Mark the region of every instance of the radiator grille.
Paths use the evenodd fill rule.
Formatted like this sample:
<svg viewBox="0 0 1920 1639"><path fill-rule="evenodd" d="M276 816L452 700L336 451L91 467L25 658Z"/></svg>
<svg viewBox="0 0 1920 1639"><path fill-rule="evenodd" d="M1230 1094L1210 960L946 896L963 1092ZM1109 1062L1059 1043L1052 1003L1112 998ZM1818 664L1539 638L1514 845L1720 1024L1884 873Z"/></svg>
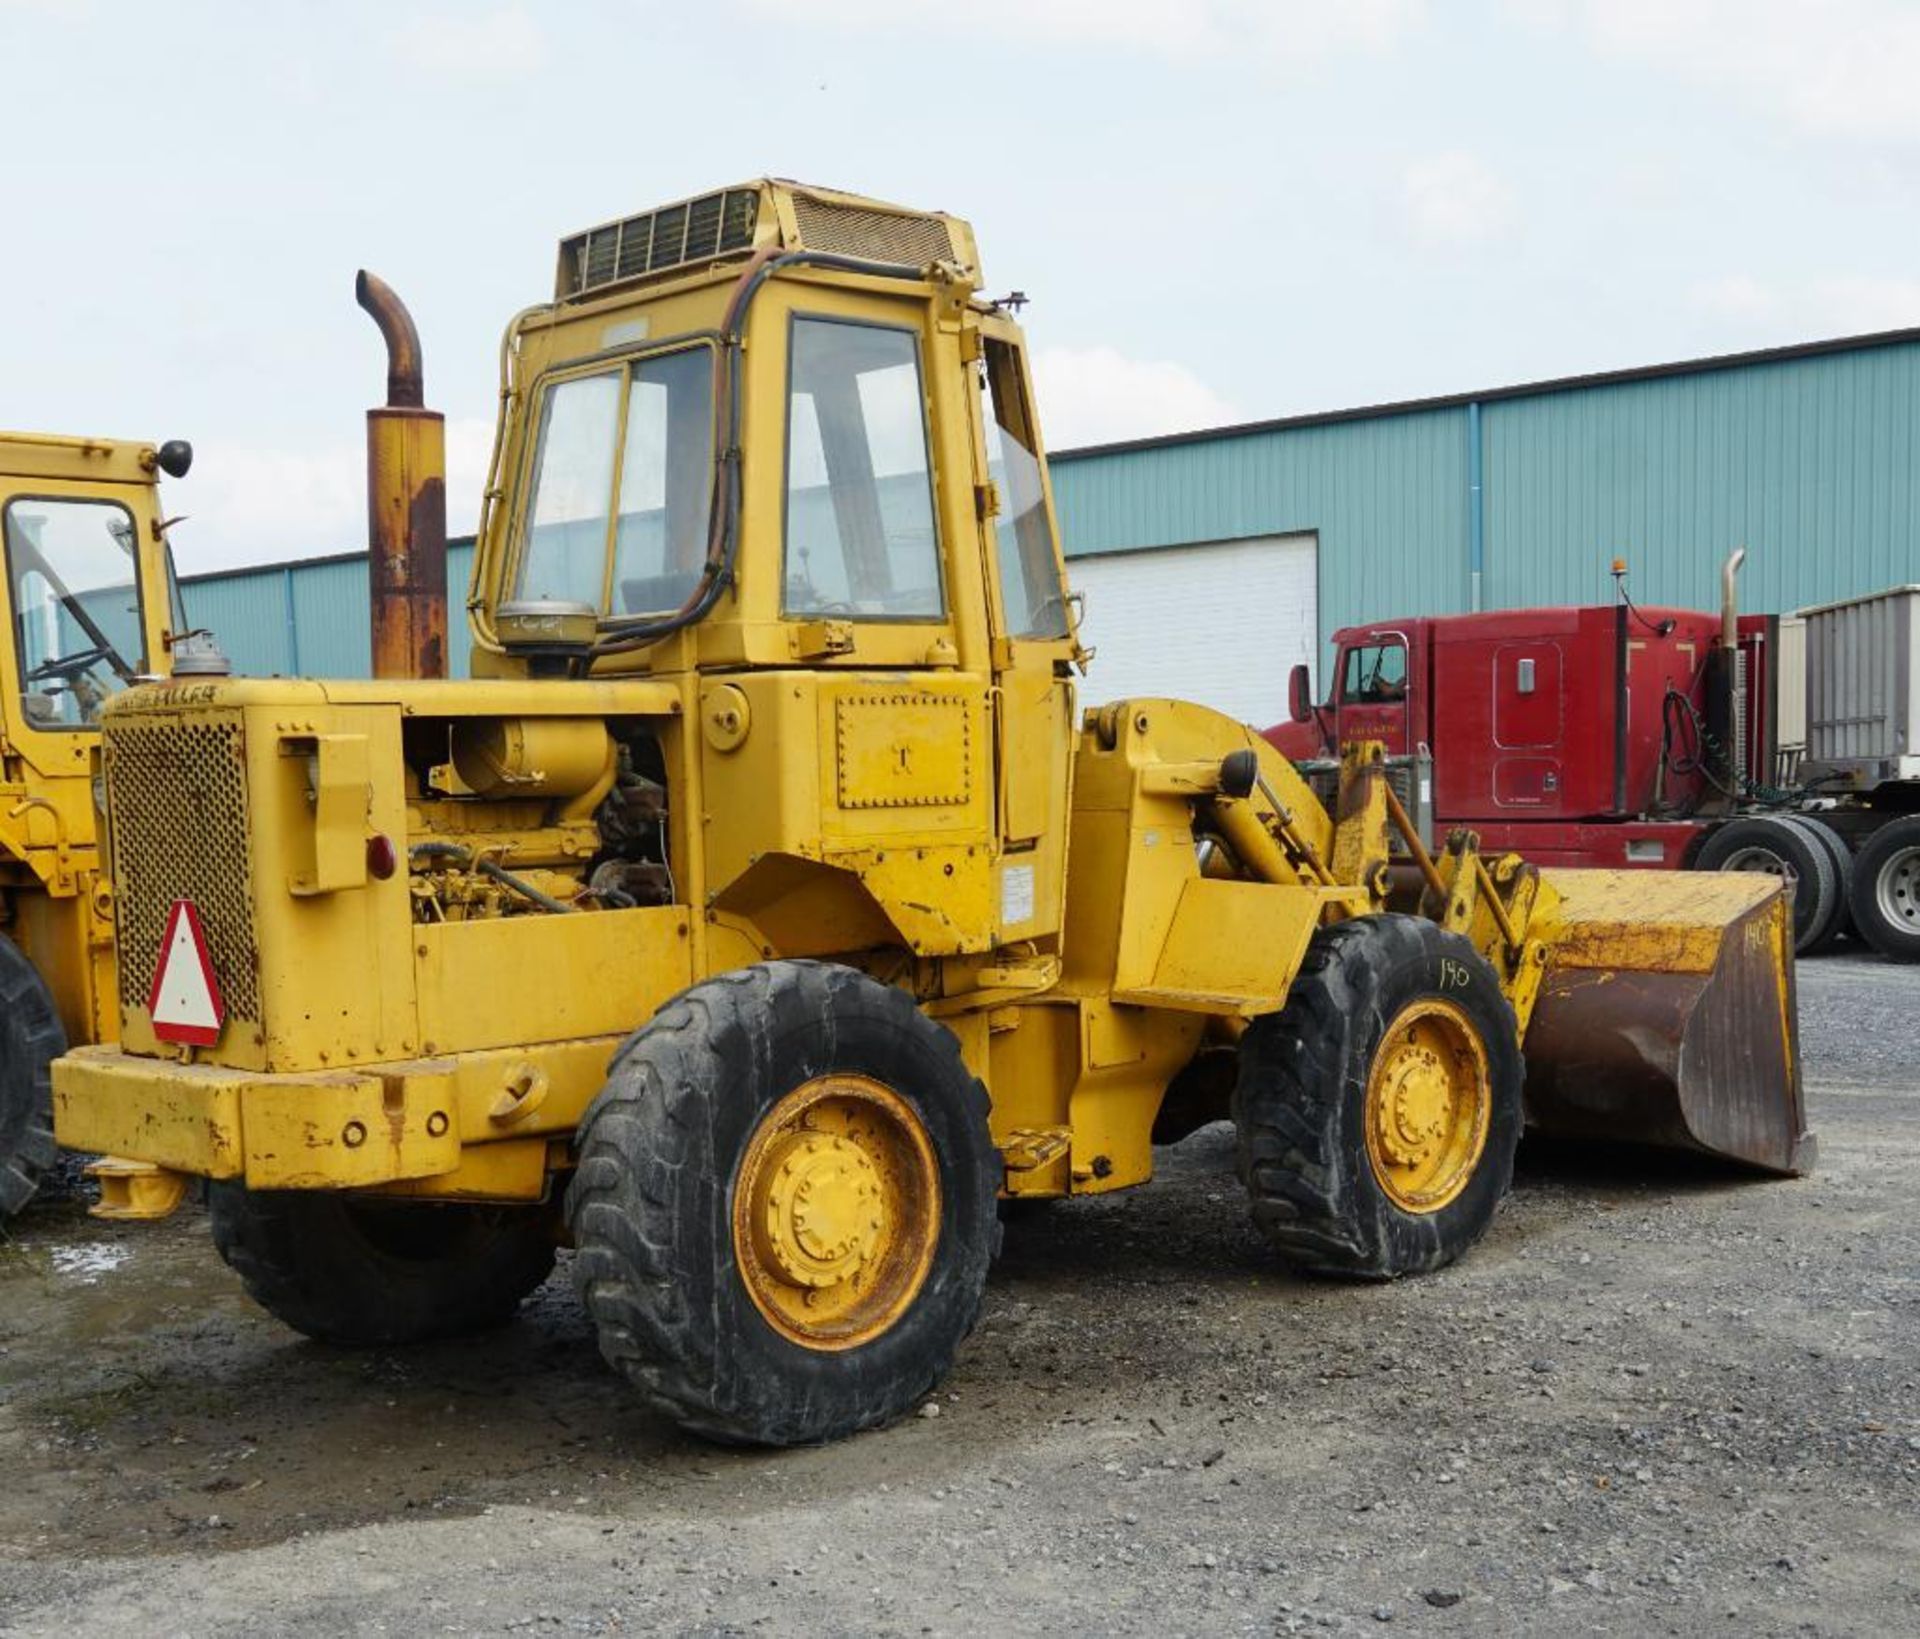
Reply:
<svg viewBox="0 0 1920 1639"><path fill-rule="evenodd" d="M800 243L808 249L921 268L936 261L951 260L955 254L945 222L936 217L880 211L822 200L798 191L792 198Z"/></svg>
<svg viewBox="0 0 1920 1639"><path fill-rule="evenodd" d="M683 202L588 230L562 241L557 295L564 297L580 295L610 284L747 251L753 246L759 196L755 189L734 189Z"/></svg>
<svg viewBox="0 0 1920 1639"><path fill-rule="evenodd" d="M1387 776L1390 787L1413 822L1425 846L1434 846L1431 806L1431 757L1424 749L1413 756L1397 755L1387 758ZM1336 820L1340 764L1330 759L1296 764L1330 816ZM1397 830L1389 829L1389 851L1397 857L1407 852Z"/></svg>
<svg viewBox="0 0 1920 1639"><path fill-rule="evenodd" d="M239 719L197 718L191 722L113 723L103 735L103 767L106 784L121 1007L128 1012L145 1008L173 903L183 897L195 903L228 1016L247 1021L259 1020L256 949L250 899L251 867L243 732Z"/></svg>

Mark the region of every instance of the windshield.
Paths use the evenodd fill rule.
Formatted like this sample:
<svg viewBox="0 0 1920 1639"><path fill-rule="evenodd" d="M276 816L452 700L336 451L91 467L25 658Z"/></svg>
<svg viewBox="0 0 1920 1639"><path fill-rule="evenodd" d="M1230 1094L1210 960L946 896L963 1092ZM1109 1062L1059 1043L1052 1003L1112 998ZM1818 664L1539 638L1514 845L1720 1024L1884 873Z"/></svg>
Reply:
<svg viewBox="0 0 1920 1639"><path fill-rule="evenodd" d="M514 586L516 599L578 602L613 617L673 612L691 598L706 557L712 482L712 353L704 346L644 358L610 369L553 383L542 395L537 446Z"/></svg>
<svg viewBox="0 0 1920 1639"><path fill-rule="evenodd" d="M938 619L944 612L930 460L926 401L915 335L905 330L838 320L795 318L790 361L784 608L789 616L831 615L855 619Z"/></svg>
<svg viewBox="0 0 1920 1639"><path fill-rule="evenodd" d="M13 604L17 659L23 714L30 725L51 729L76 728L96 724L104 701L146 669L136 554L136 522L127 508L110 501L20 497L8 503L4 515L5 546Z"/></svg>

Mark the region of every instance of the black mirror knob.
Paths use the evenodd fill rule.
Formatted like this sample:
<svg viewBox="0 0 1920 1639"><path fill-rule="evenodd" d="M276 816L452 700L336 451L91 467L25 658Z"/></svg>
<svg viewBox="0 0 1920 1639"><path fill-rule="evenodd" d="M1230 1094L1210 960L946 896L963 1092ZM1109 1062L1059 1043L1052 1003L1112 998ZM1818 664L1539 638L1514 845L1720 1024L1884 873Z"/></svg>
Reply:
<svg viewBox="0 0 1920 1639"><path fill-rule="evenodd" d="M192 465L193 453L191 444L184 440L169 440L160 446L156 455L157 466L169 477L180 479L186 476Z"/></svg>

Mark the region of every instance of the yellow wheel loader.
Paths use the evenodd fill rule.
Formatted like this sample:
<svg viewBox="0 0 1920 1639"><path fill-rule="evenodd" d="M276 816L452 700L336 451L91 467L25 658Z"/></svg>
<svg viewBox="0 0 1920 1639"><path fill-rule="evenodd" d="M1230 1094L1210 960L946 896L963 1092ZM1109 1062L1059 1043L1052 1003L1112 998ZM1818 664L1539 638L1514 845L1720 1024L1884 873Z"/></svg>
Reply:
<svg viewBox="0 0 1920 1639"><path fill-rule="evenodd" d="M5 561L0 628L0 927L0 1137L0 1220L18 1212L55 1158L49 1074L51 1063L72 1042L112 1041L117 1033L110 892L98 863L96 795L101 708L128 684L169 672L173 649L185 636L157 499L157 476L185 477L192 453L184 442L153 445L0 431L0 542Z"/></svg>
<svg viewBox="0 0 1920 1639"><path fill-rule="evenodd" d="M1152 1176L1154 1142L1232 1112L1253 1215L1291 1266L1374 1280L1442 1267L1483 1233L1506 1187L1522 1122L1682 1144L1783 1173L1806 1166L1786 898L1771 877L1541 872L1458 835L1430 854L1398 805L1377 745L1350 746L1332 810L1254 731L1195 705L1148 699L1076 707L1077 643L1021 330L983 288L972 231L958 219L780 181L756 181L601 225L561 243L555 298L516 317L503 343L502 408L469 601L477 679L172 682L126 691L106 711L105 766L121 981L121 1044L73 1051L54 1071L61 1139L123 1158L106 1179L109 1211L157 1210L192 1177L208 1179L215 1243L260 1303L314 1338L381 1344L468 1331L508 1317L565 1242L606 1357L656 1408L715 1439L780 1444L830 1439L895 1417L940 1380L976 1316L998 1234L997 1204L1124 1189ZM421 400L416 339L392 293L362 279L391 348L390 403L372 429L377 608L400 672L431 672L438 429Z"/></svg>

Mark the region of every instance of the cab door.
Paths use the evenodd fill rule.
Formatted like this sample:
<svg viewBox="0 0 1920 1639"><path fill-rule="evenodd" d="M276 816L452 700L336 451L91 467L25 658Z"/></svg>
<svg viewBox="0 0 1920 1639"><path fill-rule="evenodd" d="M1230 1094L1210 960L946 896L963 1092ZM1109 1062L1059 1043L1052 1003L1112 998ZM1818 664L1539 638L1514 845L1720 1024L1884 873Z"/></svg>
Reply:
<svg viewBox="0 0 1920 1639"><path fill-rule="evenodd" d="M1340 653L1337 703L1339 744L1369 740L1383 742L1389 755L1400 755L1412 751L1409 727L1410 657L1406 635L1397 631L1371 631L1348 644Z"/></svg>
<svg viewBox="0 0 1920 1639"><path fill-rule="evenodd" d="M29 476L0 476L0 537L6 572L6 632L0 648L6 738L13 750L43 776L85 775L98 734L100 712L107 699L134 680L157 670L157 612L166 609L165 586L145 584L156 577L144 536L153 527L147 488Z"/></svg>
<svg viewBox="0 0 1920 1639"><path fill-rule="evenodd" d="M1074 723L1073 662L1083 657L1074 630L1023 337L1013 323L998 315L980 316L973 351L979 380L976 497L987 564L998 766L999 912L1001 941L1046 939L1060 932Z"/></svg>

